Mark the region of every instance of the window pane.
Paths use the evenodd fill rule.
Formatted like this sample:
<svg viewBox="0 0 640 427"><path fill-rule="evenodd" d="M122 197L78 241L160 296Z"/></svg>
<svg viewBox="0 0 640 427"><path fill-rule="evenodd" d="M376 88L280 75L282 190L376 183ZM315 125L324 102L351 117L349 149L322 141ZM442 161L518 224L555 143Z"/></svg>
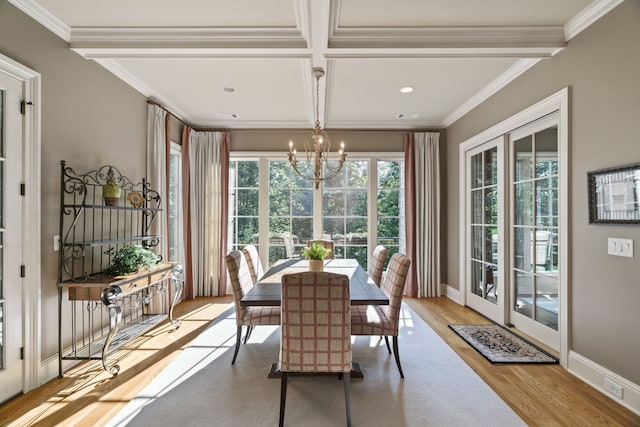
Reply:
<svg viewBox="0 0 640 427"><path fill-rule="evenodd" d="M243 246L247 244L258 244L258 218L251 218L241 217L237 219L238 223L238 230L237 234L236 239L237 244Z"/></svg>
<svg viewBox="0 0 640 427"><path fill-rule="evenodd" d="M290 190L281 190L271 189L269 196L269 216L285 216L289 215L290 211Z"/></svg>
<svg viewBox="0 0 640 427"><path fill-rule="evenodd" d="M367 190L349 190L347 193L347 214L355 216L362 216L366 217L368 208L367 201Z"/></svg>
<svg viewBox="0 0 640 427"><path fill-rule="evenodd" d="M345 232L345 226L343 218L325 218L323 221L323 234L329 236L333 240L340 238L344 238Z"/></svg>
<svg viewBox="0 0 640 427"><path fill-rule="evenodd" d="M293 190L292 193L292 215L297 216L313 216L313 194L312 190Z"/></svg>
<svg viewBox="0 0 640 427"><path fill-rule="evenodd" d="M400 206L400 193L396 186L396 190L390 189L383 189L379 190L378 195L378 215L382 215L399 216Z"/></svg>
<svg viewBox="0 0 640 427"><path fill-rule="evenodd" d="M280 188L291 188L291 168L288 162L273 161L269 163L269 189Z"/></svg>
<svg viewBox="0 0 640 427"><path fill-rule="evenodd" d="M240 189L237 191L238 201L238 206L237 211L238 215L249 215L258 216L258 190L256 189L254 190Z"/></svg>
<svg viewBox="0 0 640 427"><path fill-rule="evenodd" d="M344 215L345 209L345 205L344 207L345 199L344 192L341 190L325 190L323 194L323 214L329 216L333 216Z"/></svg>
<svg viewBox="0 0 640 427"><path fill-rule="evenodd" d="M347 186L351 188L367 188L368 184L368 162L364 161L351 161L347 162L348 172L348 177Z"/></svg>
<svg viewBox="0 0 640 427"><path fill-rule="evenodd" d="M400 219L396 217L389 217L385 218L378 219L378 238L379 244L398 244L398 240L400 225Z"/></svg>
<svg viewBox="0 0 640 427"><path fill-rule="evenodd" d="M254 161L247 161L245 162L237 162L238 176L238 182L237 186L243 188L258 188L259 172L259 166L258 162Z"/></svg>

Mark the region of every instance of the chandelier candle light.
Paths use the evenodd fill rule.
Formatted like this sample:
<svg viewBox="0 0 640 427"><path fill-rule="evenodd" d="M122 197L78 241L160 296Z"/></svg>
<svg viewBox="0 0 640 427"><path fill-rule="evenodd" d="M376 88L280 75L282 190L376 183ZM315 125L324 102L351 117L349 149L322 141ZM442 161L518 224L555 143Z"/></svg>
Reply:
<svg viewBox="0 0 640 427"><path fill-rule="evenodd" d="M289 146L288 159L296 173L304 179L314 182L316 190L318 189L320 182L331 179L339 173L344 163L346 156L344 149L344 142L341 141L337 159L333 160L329 157L331 145L330 139L326 131L321 129L319 119L319 79L325 75L324 70L319 67L313 67L312 73L316 80L316 100L315 109L316 117L314 130L304 138L304 146L306 155L304 160L298 160L297 155L297 151L292 140L289 141Z"/></svg>

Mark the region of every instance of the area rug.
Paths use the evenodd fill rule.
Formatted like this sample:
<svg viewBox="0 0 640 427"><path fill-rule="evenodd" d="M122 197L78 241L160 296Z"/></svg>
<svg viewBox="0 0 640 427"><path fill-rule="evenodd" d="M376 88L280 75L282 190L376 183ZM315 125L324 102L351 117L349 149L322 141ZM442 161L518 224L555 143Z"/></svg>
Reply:
<svg viewBox="0 0 640 427"><path fill-rule="evenodd" d="M401 379L394 360L379 337L353 337L353 360L360 363L365 378L351 380L351 407L353 426L525 426L524 422L485 384L429 326L407 306L402 305L399 349L405 379ZM270 363L278 360L280 334L279 327L259 326L254 329L247 344L242 344L235 365L231 365L236 329L234 312L231 308L197 338L134 399L110 421L109 426L277 426L280 394L280 380L267 378ZM288 384L285 426L341 426L346 424L342 382L335 377L292 377Z"/></svg>
<svg viewBox="0 0 640 427"><path fill-rule="evenodd" d="M526 363L553 364L558 363L558 359L530 342L499 325L449 325L449 327L481 354L492 363Z"/></svg>

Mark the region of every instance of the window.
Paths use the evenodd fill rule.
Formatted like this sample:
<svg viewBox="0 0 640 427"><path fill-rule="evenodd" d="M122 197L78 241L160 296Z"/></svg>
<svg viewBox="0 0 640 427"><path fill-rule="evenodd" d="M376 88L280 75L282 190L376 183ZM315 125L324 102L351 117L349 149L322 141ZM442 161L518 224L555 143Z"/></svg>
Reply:
<svg viewBox="0 0 640 427"><path fill-rule="evenodd" d="M346 161L342 169L338 175L324 184L323 189L323 223L322 238L334 241L336 258L355 258L365 269L367 264L368 224L368 179L369 162L360 161Z"/></svg>
<svg viewBox="0 0 640 427"><path fill-rule="evenodd" d="M169 186L168 190L169 194L168 207L168 231L169 261L175 261L184 266L184 244L183 233L182 210L182 147L172 141L169 162Z"/></svg>
<svg viewBox="0 0 640 427"><path fill-rule="evenodd" d="M259 220L259 184L259 179L258 175L259 169L259 163L255 160L231 160L230 164L229 191L228 250L238 250L248 244L253 244L258 246Z"/></svg>
<svg viewBox="0 0 640 427"><path fill-rule="evenodd" d="M385 264L385 269L392 255L404 250L404 162L395 160L377 160L377 244L386 246L388 250L388 255Z"/></svg>
<svg viewBox="0 0 640 427"><path fill-rule="evenodd" d="M355 258L366 269L368 258L377 244L382 244L388 247L391 254L404 250L403 160L401 155L391 155L387 158L364 156L348 160L339 175L321 185L320 190L314 190L313 183L298 176L287 161L254 155L243 158L239 153L231 156L230 169L229 220L229 250L238 249L249 243L258 245L261 259L271 265L278 259L299 257L301 248L311 239L320 237L334 241L336 258Z"/></svg>
<svg viewBox="0 0 640 427"><path fill-rule="evenodd" d="M269 161L269 195L268 199L269 207L268 223L269 231L269 265L281 258L291 258L299 255L301 247L305 246L307 241L313 238L313 221L314 203L313 184L309 181L303 179L296 174L287 162L279 161Z"/></svg>

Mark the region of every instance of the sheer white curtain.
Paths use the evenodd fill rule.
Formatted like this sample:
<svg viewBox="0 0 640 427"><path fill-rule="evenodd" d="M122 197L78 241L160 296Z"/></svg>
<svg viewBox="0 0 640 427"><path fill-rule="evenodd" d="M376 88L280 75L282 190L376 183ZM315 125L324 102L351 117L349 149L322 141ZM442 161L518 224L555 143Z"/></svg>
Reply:
<svg viewBox="0 0 640 427"><path fill-rule="evenodd" d="M441 296L440 272L440 179L439 156L439 132L433 132L414 133L413 153L414 157L414 168L413 173L415 188L414 222L415 230L414 238L415 252L415 258L411 261L414 267L414 282L417 287L417 297L436 297Z"/></svg>
<svg viewBox="0 0 640 427"><path fill-rule="evenodd" d="M159 240L159 244L154 250L157 254L162 256L163 260L168 260L168 196L168 158L170 150L169 142L167 136L167 112L162 108L154 104L148 104L147 146L146 178L150 186L158 192L161 199L161 207L163 210L157 213L157 218L153 221L149 230L149 234L162 236Z"/></svg>
<svg viewBox="0 0 640 427"><path fill-rule="evenodd" d="M202 296L216 296L224 294L226 289L226 284L222 278L223 273L220 260L224 253L226 234L226 222L222 220L226 213L226 204L222 203L227 192L225 174L228 175L228 162L226 152L225 134L221 132L205 131L192 131L188 135L189 177L190 185L189 194L191 245L191 257L193 292L193 297Z"/></svg>

